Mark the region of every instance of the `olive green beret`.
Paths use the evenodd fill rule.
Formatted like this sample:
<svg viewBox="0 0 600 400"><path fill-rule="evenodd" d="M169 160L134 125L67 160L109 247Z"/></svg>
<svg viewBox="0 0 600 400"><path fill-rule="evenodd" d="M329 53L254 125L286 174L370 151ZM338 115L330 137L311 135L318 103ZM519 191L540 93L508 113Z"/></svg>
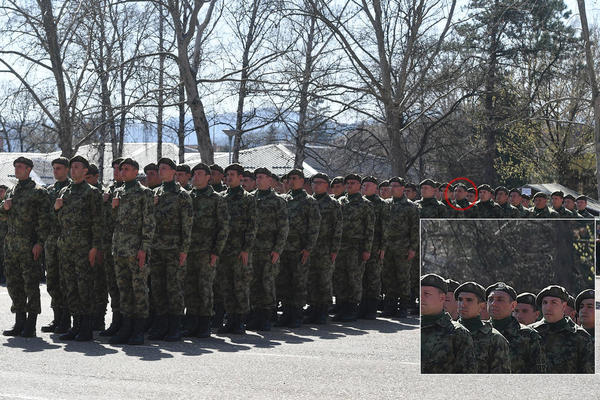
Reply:
<svg viewBox="0 0 600 400"><path fill-rule="evenodd" d="M581 195L576 198L577 201L582 200L586 201L587 203L588 199L587 196L583 195Z"/></svg>
<svg viewBox="0 0 600 400"><path fill-rule="evenodd" d="M154 163L148 163L144 168L144 172L146 173L151 170L158 171L158 165Z"/></svg>
<svg viewBox="0 0 600 400"><path fill-rule="evenodd" d="M524 292L524 293L519 294L516 299L517 303L526 304L532 305L535 308L537 308L536 303L536 296L532 293L528 292Z"/></svg>
<svg viewBox="0 0 600 400"><path fill-rule="evenodd" d="M578 312L580 308L583 300L588 299L595 299L595 291L592 289L586 289L579 293L575 301L575 308Z"/></svg>
<svg viewBox="0 0 600 400"><path fill-rule="evenodd" d="M344 177L344 184L345 184L350 180L354 180L359 182L360 184L362 180L362 178L357 174L351 173L353 174L349 174Z"/></svg>
<svg viewBox="0 0 600 400"><path fill-rule="evenodd" d="M236 171L240 174L244 174L244 170L243 166L237 163L233 163L233 164L228 165L224 170L225 175L228 171L233 170L231 171Z"/></svg>
<svg viewBox="0 0 600 400"><path fill-rule="evenodd" d="M569 199L573 201L575 201L575 197L573 195L569 194L568 194L564 196L564 199Z"/></svg>
<svg viewBox="0 0 600 400"><path fill-rule="evenodd" d="M224 174L224 171L222 167L217 164L213 164L209 167L211 171L217 171L221 173L222 174Z"/></svg>
<svg viewBox="0 0 600 400"><path fill-rule="evenodd" d="M475 188L471 187L470 186L467 190L468 194L469 193L475 194L476 192Z"/></svg>
<svg viewBox="0 0 600 400"><path fill-rule="evenodd" d="M184 164L177 165L176 170L176 171L180 172L184 172L190 174L191 172L191 170L189 166L185 164Z"/></svg>
<svg viewBox="0 0 600 400"><path fill-rule="evenodd" d="M512 300L516 300L517 295L515 290L510 286L503 282L497 282L487 287L485 294L487 299L492 291L502 291L508 294L512 299Z"/></svg>
<svg viewBox="0 0 600 400"><path fill-rule="evenodd" d="M119 165L119 169L121 169L123 165L129 165L135 168L135 169L139 169L139 165L137 161L136 161L131 158L125 158L125 159L121 161Z"/></svg>
<svg viewBox="0 0 600 400"><path fill-rule="evenodd" d="M478 191L482 191L483 190L487 191L491 193L493 193L493 191L490 185L488 184L480 184L482 185L478 186Z"/></svg>
<svg viewBox="0 0 600 400"><path fill-rule="evenodd" d="M466 185L460 182L458 183L454 186L454 188L455 190L459 188L462 188L463 190L467 190L467 189Z"/></svg>
<svg viewBox="0 0 600 400"><path fill-rule="evenodd" d="M340 176L334 177L331 181L330 185L331 187L336 184L343 184L344 182L344 178Z"/></svg>
<svg viewBox="0 0 600 400"><path fill-rule="evenodd" d="M542 198L547 199L548 197L546 193L542 192L537 192L533 197L533 199L540 198Z"/></svg>
<svg viewBox="0 0 600 400"><path fill-rule="evenodd" d="M426 179L422 181L421 181L419 185L419 187L421 187L425 185L430 186L435 188L436 187L436 183L432 180L430 179Z"/></svg>
<svg viewBox="0 0 600 400"><path fill-rule="evenodd" d="M567 302L569 296L567 292L563 287L556 285L550 285L540 291L536 297L536 305L541 308L542 301L544 297L555 297L559 298L563 301Z"/></svg>
<svg viewBox="0 0 600 400"><path fill-rule="evenodd" d="M393 177L388 181L390 186L391 186L391 183L398 183L402 186L407 186L407 185L404 179L400 177Z"/></svg>
<svg viewBox="0 0 600 400"><path fill-rule="evenodd" d="M504 193L509 194L509 192L507 188L503 186L500 186L496 188L494 192L496 196L499 192L506 192Z"/></svg>
<svg viewBox="0 0 600 400"><path fill-rule="evenodd" d="M373 176L367 176L362 179L361 183L370 182L375 184L378 185L378 183L379 183L377 178Z"/></svg>
<svg viewBox="0 0 600 400"><path fill-rule="evenodd" d="M89 168L89 163L87 159L79 155L72 157L69 161L69 167L75 162L79 162L83 164L85 166L83 167Z"/></svg>
<svg viewBox="0 0 600 400"><path fill-rule="evenodd" d="M445 190L446 187L449 186L449 183L447 182L443 183L442 183L438 186L440 190Z"/></svg>
<svg viewBox="0 0 600 400"><path fill-rule="evenodd" d="M407 182L405 185L406 188L410 188L416 190L417 188L416 184L412 182Z"/></svg>
<svg viewBox="0 0 600 400"><path fill-rule="evenodd" d="M551 196L558 196L562 198L564 197L564 193L563 192L559 190L560 191L556 191L552 192Z"/></svg>
<svg viewBox="0 0 600 400"><path fill-rule="evenodd" d="M294 175L299 177L303 179L305 178L303 171L299 169L293 169L287 173L288 180L290 176Z"/></svg>
<svg viewBox="0 0 600 400"><path fill-rule="evenodd" d="M33 162L31 159L21 156L14 160L13 165L14 166L18 163L20 163L30 167L31 168L33 168Z"/></svg>
<svg viewBox="0 0 600 400"><path fill-rule="evenodd" d="M256 176L255 175L252 171L248 170L244 170L243 175L243 177L250 178L253 180L256 180Z"/></svg>
<svg viewBox="0 0 600 400"><path fill-rule="evenodd" d="M323 173L317 173L311 177L311 182L315 180L313 179L321 179L325 181L329 184L330 180L329 176L327 174Z"/></svg>
<svg viewBox="0 0 600 400"><path fill-rule="evenodd" d="M69 167L70 163L68 158L62 156L53 160L52 159L51 165L58 164L66 166L64 167Z"/></svg>
<svg viewBox="0 0 600 400"><path fill-rule="evenodd" d="M439 289L445 293L448 291L448 288L446 280L440 276L436 274L429 274L422 276L420 282L422 287L423 286L428 286L435 287Z"/></svg>
<svg viewBox="0 0 600 400"><path fill-rule="evenodd" d="M575 309L575 298L571 295L569 293L568 297L567 304L570 308Z"/></svg>
<svg viewBox="0 0 600 400"><path fill-rule="evenodd" d="M457 301L460 293L462 292L466 292L475 294L482 302L486 302L485 289L482 285L475 282L470 281L464 283L459 286L454 291L454 296Z"/></svg>
<svg viewBox="0 0 600 400"><path fill-rule="evenodd" d="M203 163L199 163L193 167L191 171L193 173L197 170L204 170L207 176L211 174L211 170L209 166L207 164Z"/></svg>
<svg viewBox="0 0 600 400"><path fill-rule="evenodd" d="M522 197L528 200L532 199L531 198L531 196L527 194L521 194Z"/></svg>
<svg viewBox="0 0 600 400"><path fill-rule="evenodd" d="M3 184L0 184L0 189L4 189L7 190L8 188L8 186Z"/></svg>
<svg viewBox="0 0 600 400"><path fill-rule="evenodd" d="M121 167L120 166L121 163L124 159L120 157L113 160L111 164L112 169L113 168L117 167Z"/></svg>
<svg viewBox="0 0 600 400"><path fill-rule="evenodd" d="M380 183L379 182L378 188L380 189L384 187L390 187L391 185L390 181L389 180L385 180ZM401 186L405 186L403 185L405 184L401 183ZM395 181L399 183L400 183L399 181ZM393 177L392 179L394 179Z"/></svg>
<svg viewBox="0 0 600 400"><path fill-rule="evenodd" d="M520 190L516 188L512 188L509 192L510 195L511 193L515 192L520 195L521 195L521 191Z"/></svg>
<svg viewBox="0 0 600 400"><path fill-rule="evenodd" d="M450 278L449 277L446 281L448 289L447 291L450 292L454 292L456 289L460 284L459 282Z"/></svg>
<svg viewBox="0 0 600 400"><path fill-rule="evenodd" d="M265 167L260 167L254 170L254 175L256 176L259 174L268 175L266 176L272 177L273 175L269 169Z"/></svg>
<svg viewBox="0 0 600 400"><path fill-rule="evenodd" d="M87 175L91 175L91 176L100 174L99 173L99 170L97 166L95 164L91 163L90 165L89 163Z"/></svg>
<svg viewBox="0 0 600 400"><path fill-rule="evenodd" d="M169 158L165 157L163 157L158 160L157 165L159 166L162 164L168 165L170 167L174 170L176 170L177 166L173 160Z"/></svg>

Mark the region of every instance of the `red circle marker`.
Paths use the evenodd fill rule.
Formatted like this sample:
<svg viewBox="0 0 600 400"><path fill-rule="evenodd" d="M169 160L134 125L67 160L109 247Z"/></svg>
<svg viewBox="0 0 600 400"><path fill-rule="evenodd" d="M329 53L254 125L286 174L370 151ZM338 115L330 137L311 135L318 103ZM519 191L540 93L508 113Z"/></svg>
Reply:
<svg viewBox="0 0 600 400"><path fill-rule="evenodd" d="M446 187L444 191L444 197L446 201L446 204L450 206L452 208L458 211L462 211L467 210L474 206L475 202L470 203L469 207L463 208L457 207L455 206L449 201L448 196L448 190L451 184L456 181L460 181L463 180L468 182L475 190L475 197L477 200L478 196L478 189L474 182L471 180L467 178L463 177L459 177L450 181Z"/></svg>

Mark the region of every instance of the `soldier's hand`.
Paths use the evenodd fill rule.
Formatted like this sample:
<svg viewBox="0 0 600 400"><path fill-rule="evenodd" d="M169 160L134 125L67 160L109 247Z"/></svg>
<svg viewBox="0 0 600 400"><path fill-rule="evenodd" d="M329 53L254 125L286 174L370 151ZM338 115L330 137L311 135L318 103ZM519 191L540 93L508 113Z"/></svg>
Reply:
<svg viewBox="0 0 600 400"><path fill-rule="evenodd" d="M92 267L95 265L97 253L97 249L95 248L91 248L88 255L89 262Z"/></svg>
<svg viewBox="0 0 600 400"><path fill-rule="evenodd" d="M385 254L385 250L380 250L379 253L379 258L380 260L384 260Z"/></svg>
<svg viewBox="0 0 600 400"><path fill-rule="evenodd" d="M415 257L416 256L416 252L413 250L408 250L408 259L409 261Z"/></svg>
<svg viewBox="0 0 600 400"><path fill-rule="evenodd" d="M247 266L248 264L248 260L249 256L248 252L246 252L242 251L238 257L239 258L241 259L244 266Z"/></svg>
<svg viewBox="0 0 600 400"><path fill-rule="evenodd" d="M110 194L108 193L103 193L103 202L107 202L109 200Z"/></svg>
<svg viewBox="0 0 600 400"><path fill-rule="evenodd" d="M310 255L310 252L307 250L305 249L301 251L302 256L301 260L301 264L303 265L307 262Z"/></svg>
<svg viewBox="0 0 600 400"><path fill-rule="evenodd" d="M64 203L63 202L63 198L58 198L55 200L54 209L57 211L62 208Z"/></svg>
<svg viewBox="0 0 600 400"><path fill-rule="evenodd" d="M210 257L210 266L213 267L215 266L218 260L218 256L214 254L211 254Z"/></svg>
<svg viewBox="0 0 600 400"><path fill-rule="evenodd" d="M12 199L10 198L4 200L4 210L9 211L11 209L12 205Z"/></svg>
<svg viewBox="0 0 600 400"><path fill-rule="evenodd" d="M280 257L280 254L277 252L273 251L272 253L271 251L271 260L272 264L273 264L277 263Z"/></svg>
<svg viewBox="0 0 600 400"><path fill-rule="evenodd" d="M141 269L144 267L146 259L146 252L142 250L139 250L137 255L138 263L139 268Z"/></svg>
<svg viewBox="0 0 600 400"><path fill-rule="evenodd" d="M335 262L337 258L337 253L331 253L331 262L334 263L335 263Z"/></svg>
<svg viewBox="0 0 600 400"><path fill-rule="evenodd" d="M119 198L113 198L112 203L112 207L113 209L118 207L119 205Z"/></svg>
<svg viewBox="0 0 600 400"><path fill-rule="evenodd" d="M370 259L371 253L366 251L362 253L362 261L366 262L367 261Z"/></svg>
<svg viewBox="0 0 600 400"><path fill-rule="evenodd" d="M43 248L42 247L40 244L35 244L33 247L32 252L34 260L35 261L37 261L41 255L42 253Z"/></svg>
<svg viewBox="0 0 600 400"><path fill-rule="evenodd" d="M179 265L180 267L184 265L186 261L187 257L187 254L185 253L179 253Z"/></svg>

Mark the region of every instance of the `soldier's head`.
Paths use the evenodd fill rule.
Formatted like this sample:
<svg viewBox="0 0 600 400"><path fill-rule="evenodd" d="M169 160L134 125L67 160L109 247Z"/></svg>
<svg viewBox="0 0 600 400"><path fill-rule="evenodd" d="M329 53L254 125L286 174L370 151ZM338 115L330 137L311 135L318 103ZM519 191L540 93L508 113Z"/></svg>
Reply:
<svg viewBox="0 0 600 400"><path fill-rule="evenodd" d="M455 200L457 201L461 201L466 198L467 194L467 190L466 186L462 183L457 183L455 187L454 192Z"/></svg>
<svg viewBox="0 0 600 400"><path fill-rule="evenodd" d="M111 166L113 169L113 179L117 182L122 182L123 180L120 175L120 165L123 160L123 158L117 158L112 160Z"/></svg>
<svg viewBox="0 0 600 400"><path fill-rule="evenodd" d="M389 180L384 180L379 184L378 188L379 192L379 196L384 199L387 199L392 197L392 189Z"/></svg>
<svg viewBox="0 0 600 400"><path fill-rule="evenodd" d="M161 181L159 176L158 167L155 163L150 163L144 167L144 172L146 175L146 182L149 188L154 188L160 185Z"/></svg>
<svg viewBox="0 0 600 400"><path fill-rule="evenodd" d="M522 198L521 205L525 208L529 208L531 205L531 197L527 194L523 194L522 192L521 196Z"/></svg>
<svg viewBox="0 0 600 400"><path fill-rule="evenodd" d="M435 181L433 181L434 185L434 196L437 200L441 200L441 187L440 189L441 184L439 182Z"/></svg>
<svg viewBox="0 0 600 400"><path fill-rule="evenodd" d="M446 190L446 188L448 188L448 192L450 192L449 183L445 182L447 183L440 183L437 188L436 197L439 200L445 202L445 198L444 194Z"/></svg>
<svg viewBox="0 0 600 400"><path fill-rule="evenodd" d="M436 315L441 313L444 309L444 305L447 289L447 284L445 279L438 275L434 274L428 274L421 277L421 294L420 299L421 315Z"/></svg>
<svg viewBox="0 0 600 400"><path fill-rule="evenodd" d="M181 164L176 166L176 178L177 182L179 182L181 186L185 187L189 182L191 178L191 170L189 166L184 164Z"/></svg>
<svg viewBox="0 0 600 400"><path fill-rule="evenodd" d="M255 175L252 171L246 170L245 169L242 178L242 186L247 192L251 192L255 190L257 185L256 183L256 179Z"/></svg>
<svg viewBox="0 0 600 400"><path fill-rule="evenodd" d="M270 170L264 167L255 169L254 174L256 181L256 187L260 190L269 190L273 185L273 181L272 176L273 176Z"/></svg>
<svg viewBox="0 0 600 400"><path fill-rule="evenodd" d="M433 198L435 194L436 186L435 182L433 180L429 179L424 179L420 184L421 197L424 199Z"/></svg>
<svg viewBox="0 0 600 400"><path fill-rule="evenodd" d="M226 184L231 188L236 188L240 186L244 171L244 167L237 163L235 163L226 167L224 171Z"/></svg>
<svg viewBox="0 0 600 400"><path fill-rule="evenodd" d="M458 305L457 300L455 296L455 291L458 287L460 283L455 280L451 279L446 279L447 286L447 290L445 299L444 304L444 310L449 313L454 320L458 319Z"/></svg>
<svg viewBox="0 0 600 400"><path fill-rule="evenodd" d="M283 191L283 187L280 181L280 179L275 173L271 172L271 187L278 193L282 193Z"/></svg>
<svg viewBox="0 0 600 400"><path fill-rule="evenodd" d="M292 190L298 190L303 189L305 181L303 171L299 169L294 169L287 173L289 188Z"/></svg>
<svg viewBox="0 0 600 400"><path fill-rule="evenodd" d="M159 176L162 182L173 182L176 172L176 165L173 160L169 158L164 157L159 159L157 163L159 170Z"/></svg>
<svg viewBox="0 0 600 400"><path fill-rule="evenodd" d="M539 319L540 313L536 306L535 299L535 295L531 293L526 292L518 295L517 298L517 304L515 309L513 313L513 317L517 319L519 323L526 325L531 324L535 322Z"/></svg>
<svg viewBox="0 0 600 400"><path fill-rule="evenodd" d="M564 198L564 204L565 208L571 211L574 211L576 207L575 204L575 198L573 195L569 194L566 194Z"/></svg>
<svg viewBox="0 0 600 400"><path fill-rule="evenodd" d="M288 177L286 172L285 174L283 174L281 178L281 183L284 194L285 192L286 194L289 190L289 182Z"/></svg>
<svg viewBox="0 0 600 400"><path fill-rule="evenodd" d="M321 173L317 173L311 177L311 183L314 194L319 195L327 193L328 191L330 181L328 175Z"/></svg>
<svg viewBox="0 0 600 400"><path fill-rule="evenodd" d="M514 188L510 190L509 197L510 204L514 206L515 207L519 207L517 206L521 205L522 199L519 189Z"/></svg>
<svg viewBox="0 0 600 400"><path fill-rule="evenodd" d="M563 287L556 285L550 285L540 291L536 297L536 305L541 308L544 320L549 323L559 322L565 315L568 299L568 293Z"/></svg>
<svg viewBox="0 0 600 400"><path fill-rule="evenodd" d="M508 200L508 190L505 186L500 186L495 189L495 200L498 204L502 205L506 203Z"/></svg>
<svg viewBox="0 0 600 400"><path fill-rule="evenodd" d="M458 314L464 319L468 319L475 318L481 315L481 312L486 308L485 289L479 284L475 282L465 282L459 286L454 292L454 296L458 303Z"/></svg>
<svg viewBox="0 0 600 400"><path fill-rule="evenodd" d="M214 164L210 166L211 174L211 179L210 184L213 185L217 185L222 183L224 176L224 171L222 167L216 164Z"/></svg>
<svg viewBox="0 0 600 400"><path fill-rule="evenodd" d="M119 173L120 179L125 182L132 182L136 180L139 172L139 164L134 160L130 158L126 158L120 162L119 167L120 172Z"/></svg>
<svg viewBox="0 0 600 400"><path fill-rule="evenodd" d="M368 176L363 178L361 183L362 185L362 194L365 196L372 196L376 194L378 190L378 179L372 176Z"/></svg>
<svg viewBox="0 0 600 400"><path fill-rule="evenodd" d="M474 203L476 200L477 202L477 195L475 189L476 188L471 187L467 189L467 193L466 197L469 202L470 203Z"/></svg>
<svg viewBox="0 0 600 400"><path fill-rule="evenodd" d="M331 182L331 190L333 195L337 197L341 196L345 191L344 178L340 176L336 176Z"/></svg>
<svg viewBox="0 0 600 400"><path fill-rule="evenodd" d="M533 197L533 199L534 207L538 209L542 209L546 207L547 205L547 194L542 192L537 192Z"/></svg>
<svg viewBox="0 0 600 400"><path fill-rule="evenodd" d="M488 311L492 319L499 320L507 318L511 316L517 304L516 299L516 292L512 287L503 282L498 282L486 288L486 295Z"/></svg>
<svg viewBox="0 0 600 400"><path fill-rule="evenodd" d="M574 321L576 321L576 315L577 313L575 309L575 298L569 294L568 296L567 305L565 309L565 316L571 317L570 318Z"/></svg>
<svg viewBox="0 0 600 400"><path fill-rule="evenodd" d="M551 194L552 207L555 209L559 209L563 205L564 193L561 191L556 191Z"/></svg>
<svg viewBox="0 0 600 400"><path fill-rule="evenodd" d="M416 184L415 184L411 182L407 182L405 186L404 192L406 197L410 200L412 201L416 200L417 196L418 196Z"/></svg>
<svg viewBox="0 0 600 400"><path fill-rule="evenodd" d="M95 164L91 163L93 164L89 164L88 170L85 176L85 180L91 185L95 185L98 183L99 177L99 170L98 168Z"/></svg>
<svg viewBox="0 0 600 400"><path fill-rule="evenodd" d="M203 163L198 163L200 164L195 165L191 171L192 173L192 183L194 187L199 189L203 189L207 187L211 178L211 172L210 168L207 164Z"/></svg>
<svg viewBox="0 0 600 400"><path fill-rule="evenodd" d="M576 202L577 209L578 211L582 211L586 210L587 206L587 197L582 195L582 196L577 197Z"/></svg>
<svg viewBox="0 0 600 400"><path fill-rule="evenodd" d="M28 179L32 170L33 166L33 160L23 157L18 157L13 163L15 173L15 177L20 181Z"/></svg>
<svg viewBox="0 0 600 400"><path fill-rule="evenodd" d="M84 157L80 156L75 156L69 160L69 167L72 179L75 183L79 183L83 182L88 171L89 166L89 162Z"/></svg>
<svg viewBox="0 0 600 400"><path fill-rule="evenodd" d="M2 184L0 186L0 200L3 200L5 198L6 192L8 189L8 187L6 185Z"/></svg>
<svg viewBox="0 0 600 400"><path fill-rule="evenodd" d="M479 200L482 202L486 202L491 200L492 198L493 193L491 187L487 184L483 184L478 187Z"/></svg>
<svg viewBox="0 0 600 400"><path fill-rule="evenodd" d="M391 194L393 198L402 198L405 192L405 182L403 178L399 177L394 177L389 180L389 182L391 189Z"/></svg>
<svg viewBox="0 0 600 400"><path fill-rule="evenodd" d="M53 174L56 181L61 182L65 181L68 177L69 173L69 160L65 157L61 157L54 159L51 163L53 170Z"/></svg>
<svg viewBox="0 0 600 400"><path fill-rule="evenodd" d="M359 193L361 188L361 178L359 175L355 174L348 174L344 179L345 188L348 195Z"/></svg>
<svg viewBox="0 0 600 400"><path fill-rule="evenodd" d="M594 329L595 325L595 293L593 289L586 289L579 294L576 299L576 309L579 317L578 321L584 328L589 329Z"/></svg>

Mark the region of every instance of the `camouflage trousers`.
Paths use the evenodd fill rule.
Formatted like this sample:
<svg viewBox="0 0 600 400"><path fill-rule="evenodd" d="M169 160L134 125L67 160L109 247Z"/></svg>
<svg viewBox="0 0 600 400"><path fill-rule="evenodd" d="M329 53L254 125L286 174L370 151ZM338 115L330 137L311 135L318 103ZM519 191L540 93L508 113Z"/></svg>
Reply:
<svg viewBox="0 0 600 400"><path fill-rule="evenodd" d="M51 236L45 241L44 249L46 272L46 283L47 291L51 298L51 308L66 308L67 306L64 292L61 288L60 278L59 255L55 236Z"/></svg>
<svg viewBox="0 0 600 400"><path fill-rule="evenodd" d="M362 252L358 249L354 247L344 247L339 250L334 271L333 278L336 295L336 304L343 302L359 303L362 298L362 281L365 268L365 263L362 259Z"/></svg>
<svg viewBox="0 0 600 400"><path fill-rule="evenodd" d="M186 268L185 265L179 267L179 249L163 250L153 249L150 262L150 268L152 304L157 316L166 314L177 315L183 315L184 311L183 280Z"/></svg>
<svg viewBox="0 0 600 400"><path fill-rule="evenodd" d="M332 281L334 268L334 264L331 260L331 255L327 252L312 253L309 262L308 285L307 287L308 297L308 304L313 305L328 305L332 303Z"/></svg>
<svg viewBox="0 0 600 400"><path fill-rule="evenodd" d="M32 250L33 246L29 240L15 237L9 238L7 237L4 248L5 258L5 269L7 289L12 302L11 312L15 313L20 312L36 313L41 314L40 292L39 288L40 276L39 274L40 268L39 262L33 260Z"/></svg>
<svg viewBox="0 0 600 400"><path fill-rule="evenodd" d="M281 254L280 261L280 270L278 275L276 288L277 292L277 296L281 301L287 305L295 307L305 307L307 300L307 293L308 275L310 259L304 264L301 263L301 255L300 250L286 250Z"/></svg>
<svg viewBox="0 0 600 400"><path fill-rule="evenodd" d="M98 315L104 315L106 311L106 307L108 302L108 295L106 274L105 267L105 263L97 261L93 268L92 300L93 304L94 313Z"/></svg>
<svg viewBox="0 0 600 400"><path fill-rule="evenodd" d="M71 315L89 315L93 313L92 293L93 283L93 270L89 263L88 258L89 248L85 247L80 247L76 248L59 246L60 276L61 287L64 291L68 310Z"/></svg>
<svg viewBox="0 0 600 400"><path fill-rule="evenodd" d="M119 286L117 280L117 275L118 275L116 263L114 258L110 250L104 252L104 269L106 276L106 285L108 293L110 297L110 303L113 313L119 312L120 308L120 293Z"/></svg>
<svg viewBox="0 0 600 400"><path fill-rule="evenodd" d="M372 253L370 259L366 262L365 269L363 276L362 286L363 288L362 299L379 299L381 292L381 285L383 260L380 259L378 252L376 253Z"/></svg>
<svg viewBox="0 0 600 400"><path fill-rule="evenodd" d="M404 301L408 301L410 293L410 283L411 271L413 262L407 260L408 254L408 249L402 246L389 246L386 252L382 274L382 279L383 289L387 297L395 298L399 298Z"/></svg>
<svg viewBox="0 0 600 400"><path fill-rule="evenodd" d="M252 267L253 271L250 289L250 302L252 310L266 309L270 310L275 306L276 298L276 280L279 273L279 261L274 264L271 261L271 254L267 251L254 251L252 258Z"/></svg>
<svg viewBox="0 0 600 400"><path fill-rule="evenodd" d="M238 254L221 255L217 270L217 278L219 290L222 296L225 312L229 314L245 314L249 312L249 289L252 276L252 267L251 262L253 253L249 253L249 265L244 266Z"/></svg>
<svg viewBox="0 0 600 400"><path fill-rule="evenodd" d="M410 301L420 298L420 261L419 252L416 252L415 257L409 262L411 263L410 268L409 284L410 288Z"/></svg>
<svg viewBox="0 0 600 400"><path fill-rule="evenodd" d="M149 302L147 282L148 270L148 265L140 269L136 256L124 257L114 256L114 262L119 292L120 294L120 310L123 315L128 318L147 318L149 315Z"/></svg>
<svg viewBox="0 0 600 400"><path fill-rule="evenodd" d="M213 314L213 285L216 273L217 266L210 266L210 252L201 252L199 253L190 253L188 256L184 284L184 301L186 308L188 314L203 317L211 317Z"/></svg>

